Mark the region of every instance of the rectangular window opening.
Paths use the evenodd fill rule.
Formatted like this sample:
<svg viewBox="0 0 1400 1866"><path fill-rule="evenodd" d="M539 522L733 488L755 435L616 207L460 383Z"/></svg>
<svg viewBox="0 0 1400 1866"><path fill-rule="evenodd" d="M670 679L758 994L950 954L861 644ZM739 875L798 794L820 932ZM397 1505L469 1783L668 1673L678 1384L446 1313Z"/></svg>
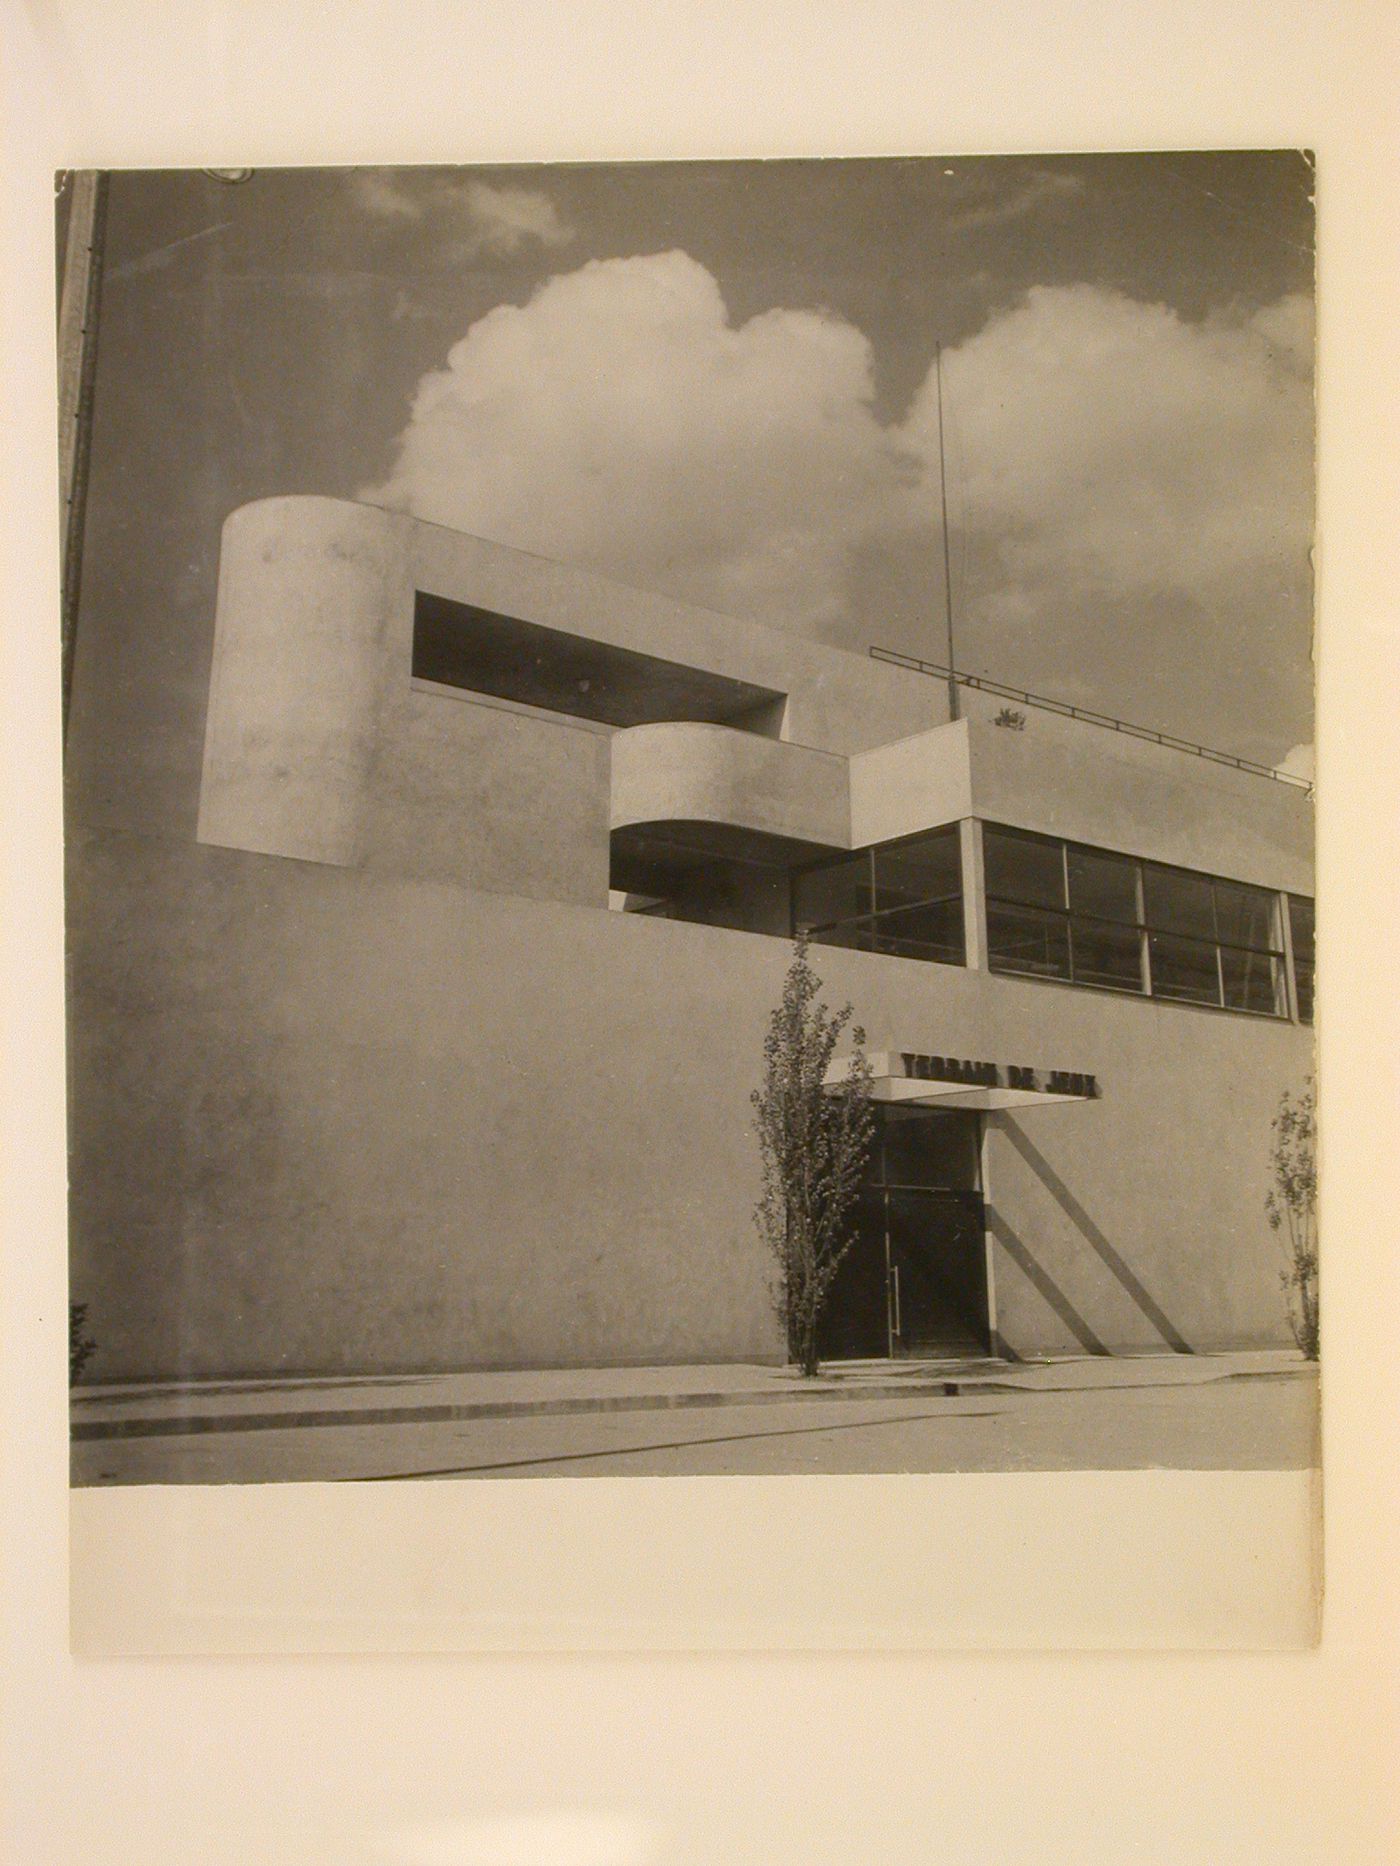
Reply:
<svg viewBox="0 0 1400 1866"><path fill-rule="evenodd" d="M1266 889L994 825L983 826L989 968L997 972L1279 1018L1287 1016L1286 965L1277 895ZM1311 902L1289 897L1300 1016L1311 1017L1312 988Z"/></svg>
<svg viewBox="0 0 1400 1866"><path fill-rule="evenodd" d="M793 873L791 888L792 930L805 930L814 943L956 965L966 964L960 841L957 824L806 867Z"/></svg>
<svg viewBox="0 0 1400 1866"><path fill-rule="evenodd" d="M1289 894L1288 899L1289 928L1293 953L1294 980L1299 1020L1310 1024L1314 1019L1315 950L1315 904L1311 898Z"/></svg>

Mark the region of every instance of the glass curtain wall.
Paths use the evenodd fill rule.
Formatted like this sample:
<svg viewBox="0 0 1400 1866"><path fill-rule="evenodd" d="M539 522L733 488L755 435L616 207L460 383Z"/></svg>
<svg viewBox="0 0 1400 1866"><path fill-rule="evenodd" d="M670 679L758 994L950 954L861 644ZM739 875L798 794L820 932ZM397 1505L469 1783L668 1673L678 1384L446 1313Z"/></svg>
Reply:
<svg viewBox="0 0 1400 1866"><path fill-rule="evenodd" d="M996 972L1280 1018L1288 1017L1281 897L1270 890L988 823L983 838L989 968ZM956 825L823 861L792 875L792 927L819 943L959 965L966 964L959 831ZM1311 1021L1313 966L1312 901L1289 895L1288 908L1299 1016Z"/></svg>
<svg viewBox="0 0 1400 1866"><path fill-rule="evenodd" d="M1277 1017L1287 1016L1278 897L1271 891L988 824L984 829L989 965L992 970Z"/></svg>
<svg viewBox="0 0 1400 1866"><path fill-rule="evenodd" d="M954 826L865 850L795 872L792 879L793 931L806 931L814 942L956 965L965 964L959 831Z"/></svg>

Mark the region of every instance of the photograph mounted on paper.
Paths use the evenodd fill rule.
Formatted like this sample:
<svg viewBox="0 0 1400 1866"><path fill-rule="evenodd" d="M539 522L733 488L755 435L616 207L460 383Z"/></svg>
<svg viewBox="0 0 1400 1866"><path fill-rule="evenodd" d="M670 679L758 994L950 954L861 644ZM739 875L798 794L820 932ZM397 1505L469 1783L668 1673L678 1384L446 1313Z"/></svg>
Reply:
<svg viewBox="0 0 1400 1866"><path fill-rule="evenodd" d="M1159 1470L1309 1471L1318 1461L1312 770L1314 166L1299 152L458 168L76 172L57 183L69 1056L71 1477L77 1487L345 1480Z"/></svg>

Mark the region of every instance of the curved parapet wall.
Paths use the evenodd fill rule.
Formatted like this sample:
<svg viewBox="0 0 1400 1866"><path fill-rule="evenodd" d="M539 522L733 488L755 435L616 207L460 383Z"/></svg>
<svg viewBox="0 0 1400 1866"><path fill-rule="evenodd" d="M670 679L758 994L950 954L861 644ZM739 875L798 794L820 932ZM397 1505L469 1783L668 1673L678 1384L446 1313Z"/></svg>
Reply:
<svg viewBox="0 0 1400 1866"><path fill-rule="evenodd" d="M668 721L618 731L612 739L611 828L665 823L709 824L793 843L839 848L850 847L849 761L841 756L706 723Z"/></svg>
<svg viewBox="0 0 1400 1866"><path fill-rule="evenodd" d="M299 496L261 501L233 512L223 528L215 641L198 828L200 841L344 866L358 862L384 698L400 663L406 670L412 624L412 583L406 521L375 508L327 499Z"/></svg>
<svg viewBox="0 0 1400 1866"><path fill-rule="evenodd" d="M243 506L225 522L198 823L200 841L256 852L566 899L605 900L609 868L607 749L579 733L621 727L613 763L612 829L662 823L719 826L737 853L744 837L768 840L760 861L793 848L850 846L849 756L937 718L938 688L920 676L757 625L744 624L370 505L291 495Z"/></svg>

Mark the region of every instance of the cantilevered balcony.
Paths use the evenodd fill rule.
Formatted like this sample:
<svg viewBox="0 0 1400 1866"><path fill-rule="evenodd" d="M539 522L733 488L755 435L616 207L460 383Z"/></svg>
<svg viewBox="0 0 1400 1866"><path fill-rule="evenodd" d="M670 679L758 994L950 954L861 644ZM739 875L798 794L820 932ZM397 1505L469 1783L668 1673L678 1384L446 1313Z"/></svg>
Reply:
<svg viewBox="0 0 1400 1866"><path fill-rule="evenodd" d="M850 824L848 761L843 757L715 724L669 721L625 729L613 735L610 814L615 886L646 889L659 873L677 874L715 860L785 868L796 860L849 846Z"/></svg>

